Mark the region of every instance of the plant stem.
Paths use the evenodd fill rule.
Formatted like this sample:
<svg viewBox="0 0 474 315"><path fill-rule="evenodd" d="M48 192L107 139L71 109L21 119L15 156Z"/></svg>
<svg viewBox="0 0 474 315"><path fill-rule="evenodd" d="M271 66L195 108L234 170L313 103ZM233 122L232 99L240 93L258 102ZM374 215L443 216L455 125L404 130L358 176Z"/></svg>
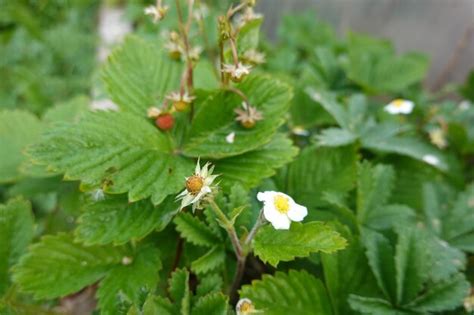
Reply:
<svg viewBox="0 0 474 315"><path fill-rule="evenodd" d="M263 207L260 211L260 212L254 225L249 233L246 238L244 244L246 246L248 246L251 242L256 234L256 233L260 227L263 223L264 222L263 217Z"/></svg>
<svg viewBox="0 0 474 315"><path fill-rule="evenodd" d="M218 205L216 204L214 200L210 200L209 202L214 212L219 219L229 235L235 253L238 261L239 260L240 260L243 255L242 247L241 244L234 227L232 223L222 211Z"/></svg>

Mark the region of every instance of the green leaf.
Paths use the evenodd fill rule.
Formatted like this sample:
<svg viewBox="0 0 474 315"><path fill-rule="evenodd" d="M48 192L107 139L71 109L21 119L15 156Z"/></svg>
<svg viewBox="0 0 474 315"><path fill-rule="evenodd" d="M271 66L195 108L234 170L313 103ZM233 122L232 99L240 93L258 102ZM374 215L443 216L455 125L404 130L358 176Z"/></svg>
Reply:
<svg viewBox="0 0 474 315"><path fill-rule="evenodd" d="M6 289L10 281L9 269L15 264L26 249L26 248L33 238L34 228L34 218L31 209L31 204L27 201L19 198L10 200L6 205L0 205L0 263L0 297Z"/></svg>
<svg viewBox="0 0 474 315"><path fill-rule="evenodd" d="M318 91L308 88L306 91L309 96L315 101L319 103L334 119L341 128L345 130L352 130L350 121L351 119L346 109L338 102L336 98L336 94L328 92Z"/></svg>
<svg viewBox="0 0 474 315"><path fill-rule="evenodd" d="M363 147L377 152L398 154L407 156L419 160L443 171L447 171L449 167L445 158L438 150L416 138L395 136L391 134L382 133L376 125L374 127L367 130L361 137L362 145ZM430 164L426 157L430 157L436 159L436 163Z"/></svg>
<svg viewBox="0 0 474 315"><path fill-rule="evenodd" d="M396 269L395 263L393 258L395 253L393 248L388 239L379 233L371 230L363 230L362 239L366 249L366 254L369 264L374 275L381 290L389 301L396 301L397 284L395 279Z"/></svg>
<svg viewBox="0 0 474 315"><path fill-rule="evenodd" d="M317 143L320 146L335 147L347 145L353 143L357 140L358 136L351 132L347 130L338 128L327 128L322 131L321 134L316 137Z"/></svg>
<svg viewBox="0 0 474 315"><path fill-rule="evenodd" d="M102 76L109 94L114 102L124 111L130 112L140 116L145 117L149 107L161 104L168 92L179 88L181 76L182 64L171 61L156 45L150 44L137 37L131 36L126 39L124 44L115 50L109 58L103 69Z"/></svg>
<svg viewBox="0 0 474 315"><path fill-rule="evenodd" d="M170 295L176 305L178 310L180 311L179 314L186 315L190 313L190 301L191 295L189 287L189 272L184 269L179 269L174 271L169 282L169 288Z"/></svg>
<svg viewBox="0 0 474 315"><path fill-rule="evenodd" d="M27 160L23 153L26 147L37 139L42 130L42 125L38 118L26 111L15 110L13 111L0 111L0 150L1 154L0 165L0 183L8 183L16 181L22 177L20 170L23 163Z"/></svg>
<svg viewBox="0 0 474 315"><path fill-rule="evenodd" d="M124 254L120 248L109 247L105 246L99 247L95 246L91 247L86 247L78 243L74 243L72 235L62 234L52 236L44 236L39 243L34 244L30 249L28 253L23 256L18 264L14 269L13 278L14 282L18 284L21 290L25 292L32 293L36 299L52 298L61 297L78 291L83 288L96 282L105 276L111 267L121 262Z"/></svg>
<svg viewBox="0 0 474 315"><path fill-rule="evenodd" d="M77 121L80 115L88 111L90 107L90 99L85 96L79 96L65 102L58 104L50 108L46 111L42 117L42 121L47 124L53 124L59 122L73 122Z"/></svg>
<svg viewBox="0 0 474 315"><path fill-rule="evenodd" d="M140 293L154 291L156 285L158 281L159 277L158 273L161 268L161 262L158 253L158 249L152 246L141 247L133 256L127 258L131 260L130 264L123 264L115 266L110 270L105 278L101 282L97 294L99 301L98 305L101 310L101 315L113 315L117 313L117 307L120 301L124 299L129 302L138 303L140 300Z"/></svg>
<svg viewBox="0 0 474 315"><path fill-rule="evenodd" d="M359 294L371 296L377 296L379 292L376 281L372 274L365 255L364 249L360 240L357 236L351 234L348 229L338 223L337 230L347 240L348 246L343 250L329 254L322 253L321 258L324 274L325 283L332 303L335 315L345 315L356 314L350 308L347 300L350 294Z"/></svg>
<svg viewBox="0 0 474 315"><path fill-rule="evenodd" d="M84 114L79 124L62 124L45 134L41 142L32 147L30 152L36 163L49 165L50 170L65 172L65 178L72 180L80 180L90 186L102 186L105 192L116 194L128 192L129 200L133 202L151 196L152 203L159 204L167 195L177 193L183 186L183 178L192 173L193 163L174 154L172 146L168 138L145 120L127 113L113 112L98 112Z"/></svg>
<svg viewBox="0 0 474 315"><path fill-rule="evenodd" d="M174 197L170 197L158 206L153 206L149 200L143 200L133 203L128 203L127 197L122 195L91 203L85 207L84 213L78 218L78 225L75 231L75 238L86 245L105 244L111 243L118 244L124 244L131 240L138 240L144 237L153 231L159 231L165 228L175 214L178 207L174 202Z"/></svg>
<svg viewBox="0 0 474 315"><path fill-rule="evenodd" d="M327 205L324 196L327 193L335 192L340 194L347 192L353 188L356 179L357 163L357 155L354 147L350 146L334 148L320 148L313 146L307 146L293 162L289 164L286 173L282 172L278 180L278 184L281 191L285 191L295 199L298 203L303 204L309 208L313 208Z"/></svg>
<svg viewBox="0 0 474 315"><path fill-rule="evenodd" d="M189 156L215 159L238 155L258 148L270 142L277 130L284 122L285 116L292 96L291 87L266 75L252 75L236 86L248 97L250 104L258 109L263 114L263 119L250 129L243 128L235 121L236 115L233 110L241 107L242 97L228 91L220 91L209 94L206 98L200 97L196 100L196 112L189 133L189 137L183 146L183 153ZM235 139L233 144L227 143L226 136L232 132L235 132Z"/></svg>
<svg viewBox="0 0 474 315"><path fill-rule="evenodd" d="M263 22L263 18L259 18L251 20L246 23L241 27L238 35L237 42L238 53L241 54L248 50L257 48L259 43L260 28Z"/></svg>
<svg viewBox="0 0 474 315"><path fill-rule="evenodd" d="M370 92L376 93L387 92L401 92L409 86L420 81L424 78L428 68L428 60L425 55L410 53L400 56L396 56L392 45L384 41L380 41L358 35L351 34L348 43L348 62L346 65L347 76L352 80Z"/></svg>
<svg viewBox="0 0 474 315"><path fill-rule="evenodd" d="M244 285L239 292L241 298L249 298L254 303L256 308L267 315L285 315L289 314L298 315L316 314L321 315L332 315L331 307L327 293L321 281L305 271L298 271L290 270L288 274L281 272L276 272L274 276L270 275L263 275L262 280L254 280L251 285Z"/></svg>
<svg viewBox="0 0 474 315"><path fill-rule="evenodd" d="M248 189L255 187L265 178L275 175L277 169L290 162L297 154L298 150L287 137L279 133L267 144L255 150L240 155L219 160L215 162L216 167L215 172L221 175L222 181L222 185L233 187L238 181Z"/></svg>
<svg viewBox="0 0 474 315"><path fill-rule="evenodd" d="M371 166L368 162L364 162L359 165L358 169L357 192L357 215L360 223L364 223L368 221L371 214L377 212L378 208L386 204L393 188L395 176L394 170L391 166L381 165Z"/></svg>
<svg viewBox="0 0 474 315"><path fill-rule="evenodd" d="M213 247L222 242L219 236L204 223L194 216L189 213L183 213L178 214L174 220L176 227L177 231L182 235L180 236L184 238L189 242L198 246Z"/></svg>
<svg viewBox="0 0 474 315"><path fill-rule="evenodd" d="M452 207L439 219L442 227L442 235L445 240L454 246L462 250L470 252L474 252L474 245L472 241L474 238L474 217L472 214L474 210L474 185L470 185L464 192L460 193Z"/></svg>
<svg viewBox="0 0 474 315"><path fill-rule="evenodd" d="M145 302L143 306L143 315L158 315L156 314L165 315L173 315L177 314L175 309L174 306L169 299L161 297L162 296L156 296L150 295Z"/></svg>
<svg viewBox="0 0 474 315"><path fill-rule="evenodd" d="M196 290L196 296L201 297L209 293L214 292L220 292L222 289L223 284L223 280L221 276L215 273L210 273L209 275L203 276L201 278Z"/></svg>
<svg viewBox="0 0 474 315"><path fill-rule="evenodd" d="M398 237L395 253L395 261L397 292L397 303L402 304L407 303L413 300L423 288L424 283L428 280L431 261L429 255L428 249L421 230L415 227L405 227L398 227L397 233Z"/></svg>
<svg viewBox="0 0 474 315"><path fill-rule="evenodd" d="M459 273L450 279L433 285L422 295L411 303L410 303L409 307L414 310L425 313L448 311L456 308L462 305L463 300L468 294L471 285L466 280L463 274Z"/></svg>
<svg viewBox="0 0 474 315"><path fill-rule="evenodd" d="M310 222L304 224L293 222L288 230L275 230L271 225L267 225L259 229L253 244L254 253L263 261L275 266L281 261L290 261L297 257L306 257L315 252L333 253L346 247L346 240L337 233L333 227L322 222Z"/></svg>
<svg viewBox="0 0 474 315"><path fill-rule="evenodd" d="M191 313L193 315L228 315L228 297L221 293L212 293L200 298L196 303Z"/></svg>
<svg viewBox="0 0 474 315"><path fill-rule="evenodd" d="M395 309L389 302L383 299L379 298L374 298L366 297L355 295L351 295L349 299L349 303L353 309L363 313L363 314L378 315L409 315L414 314L411 312L407 312L400 310Z"/></svg>
<svg viewBox="0 0 474 315"><path fill-rule="evenodd" d="M225 250L223 246L214 246L205 254L196 260L192 262L191 267L192 271L198 274L202 274L215 269L225 263Z"/></svg>

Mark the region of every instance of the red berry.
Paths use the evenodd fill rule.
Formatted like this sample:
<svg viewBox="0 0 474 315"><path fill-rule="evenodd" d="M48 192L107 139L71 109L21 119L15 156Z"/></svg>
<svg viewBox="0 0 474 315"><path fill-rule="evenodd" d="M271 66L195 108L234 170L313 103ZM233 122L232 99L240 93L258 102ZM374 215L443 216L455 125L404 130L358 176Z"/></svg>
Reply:
<svg viewBox="0 0 474 315"><path fill-rule="evenodd" d="M160 129L164 131L166 131L172 129L174 125L174 117L169 113L165 113L158 116L155 121L156 126Z"/></svg>

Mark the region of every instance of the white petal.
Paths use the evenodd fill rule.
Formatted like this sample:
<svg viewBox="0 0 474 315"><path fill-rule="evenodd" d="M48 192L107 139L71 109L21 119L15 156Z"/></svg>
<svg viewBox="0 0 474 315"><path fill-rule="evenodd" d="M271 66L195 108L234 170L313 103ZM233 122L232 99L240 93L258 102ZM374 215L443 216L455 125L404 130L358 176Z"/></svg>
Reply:
<svg viewBox="0 0 474 315"><path fill-rule="evenodd" d="M193 195L187 194L182 200L180 209L182 209L189 205L193 202L193 198L195 197L191 196Z"/></svg>
<svg viewBox="0 0 474 315"><path fill-rule="evenodd" d="M289 229L291 221L290 220L286 214L283 214L276 210L273 204L274 203L265 203L264 208L264 215L265 219L269 221L273 226L276 229Z"/></svg>
<svg viewBox="0 0 474 315"><path fill-rule="evenodd" d="M204 180L204 185L210 186L212 183L219 175L211 175L207 176Z"/></svg>
<svg viewBox="0 0 474 315"><path fill-rule="evenodd" d="M266 191L264 192L259 192L257 195L257 199L262 202L272 202L273 204L273 199L274 195L278 192L272 191Z"/></svg>
<svg viewBox="0 0 474 315"><path fill-rule="evenodd" d="M308 213L307 208L294 202L290 203L290 208L287 214L289 218L293 221L299 222L303 220L306 216Z"/></svg>
<svg viewBox="0 0 474 315"><path fill-rule="evenodd" d="M390 104L384 107L385 111L391 114L399 114L400 112L399 113L399 108L393 105L394 104Z"/></svg>

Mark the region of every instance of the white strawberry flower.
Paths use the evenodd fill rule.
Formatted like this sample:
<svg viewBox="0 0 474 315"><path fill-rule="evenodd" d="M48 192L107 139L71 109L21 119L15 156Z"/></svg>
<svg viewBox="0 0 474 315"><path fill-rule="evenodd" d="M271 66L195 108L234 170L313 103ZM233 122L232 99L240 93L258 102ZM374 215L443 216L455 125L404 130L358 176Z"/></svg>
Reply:
<svg viewBox="0 0 474 315"><path fill-rule="evenodd" d="M222 70L224 73L228 73L231 77L232 81L237 82L239 82L246 76L250 73L251 67L250 65L245 65L240 62L237 63L239 64L224 64Z"/></svg>
<svg viewBox="0 0 474 315"><path fill-rule="evenodd" d="M265 219L271 223L275 229L289 229L292 221L300 222L305 218L308 212L306 207L298 204L289 196L281 192L269 191L257 193L257 199L264 203L263 212Z"/></svg>
<svg viewBox="0 0 474 315"><path fill-rule="evenodd" d="M260 311L257 311L253 303L250 299L246 298L243 298L239 300L236 305L236 314L239 315L247 315L255 313L260 313Z"/></svg>
<svg viewBox="0 0 474 315"><path fill-rule="evenodd" d="M145 8L144 11L145 15L149 15L153 18L153 22L156 23L164 18L166 14L170 7L166 5L164 6L161 5L161 1L159 1L157 5L151 5Z"/></svg>
<svg viewBox="0 0 474 315"><path fill-rule="evenodd" d="M412 111L414 107L414 102L408 100L400 99L395 99L384 107L384 110L389 113L393 115L404 114L410 114Z"/></svg>
<svg viewBox="0 0 474 315"><path fill-rule="evenodd" d="M200 161L198 160L195 170L194 174L191 176L186 178L186 189L177 196L177 200L181 200L180 210L192 204L192 208L193 212L197 209L201 209L201 201L207 196L212 193L215 188L212 184L215 179L219 175L212 175L213 170L215 166L210 166L210 163L206 163L201 169L200 165Z"/></svg>

